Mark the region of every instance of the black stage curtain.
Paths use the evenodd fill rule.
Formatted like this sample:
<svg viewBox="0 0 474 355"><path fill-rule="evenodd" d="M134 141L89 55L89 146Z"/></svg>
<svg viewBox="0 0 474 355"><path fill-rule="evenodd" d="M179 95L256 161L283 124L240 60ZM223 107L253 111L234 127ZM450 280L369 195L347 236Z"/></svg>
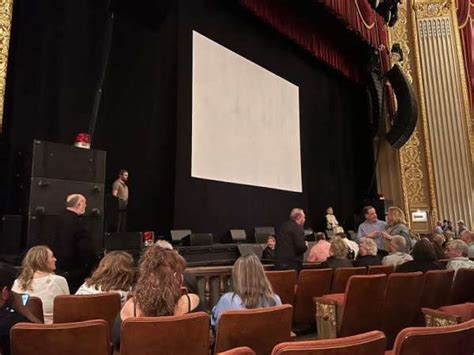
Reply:
<svg viewBox="0 0 474 355"><path fill-rule="evenodd" d="M107 151L108 189L119 169L126 168L130 173L130 191L129 226L134 230L152 229L164 234L174 227L184 227L220 235L229 228L251 228L261 225L277 225L286 218L291 207L300 206L308 210L308 223L318 225L326 207L332 204L340 220L351 226L354 212L365 195L372 175L372 148L369 133L364 89L352 83L316 60L253 17L234 2L218 0L168 1L156 1L167 6L150 6L147 1L128 2L117 1L111 56L96 131L94 146ZM191 77L192 33L193 29L290 81L300 86L302 160L304 193L300 194L191 178ZM100 74L106 25L108 0L59 1L53 0L16 0L15 4L6 99L6 133L9 144L9 210L14 211L17 204L15 157L36 139L72 144L75 134L88 129L96 86Z"/></svg>

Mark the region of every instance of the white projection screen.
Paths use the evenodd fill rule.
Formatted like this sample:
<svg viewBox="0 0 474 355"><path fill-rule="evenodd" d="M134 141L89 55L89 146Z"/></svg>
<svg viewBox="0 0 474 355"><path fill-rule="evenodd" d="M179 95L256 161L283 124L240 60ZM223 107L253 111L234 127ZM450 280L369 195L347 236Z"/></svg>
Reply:
<svg viewBox="0 0 474 355"><path fill-rule="evenodd" d="M192 130L191 177L297 192L302 192L299 117L299 87L293 84L198 33L193 30Z"/></svg>

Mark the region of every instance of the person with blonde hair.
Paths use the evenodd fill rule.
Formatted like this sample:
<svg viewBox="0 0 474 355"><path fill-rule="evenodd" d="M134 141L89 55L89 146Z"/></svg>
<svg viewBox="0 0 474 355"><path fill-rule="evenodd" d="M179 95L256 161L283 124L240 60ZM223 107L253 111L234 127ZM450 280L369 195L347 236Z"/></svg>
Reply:
<svg viewBox="0 0 474 355"><path fill-rule="evenodd" d="M136 273L134 269L134 262L132 257L129 253L122 251L113 251L106 254L101 260L97 268L92 274L80 287L77 291L75 295L81 295L96 294L108 292L117 292L120 296L121 304L124 305L135 281Z"/></svg>
<svg viewBox="0 0 474 355"><path fill-rule="evenodd" d="M270 283L265 274L262 264L255 254L250 254L245 256L241 256L234 264L232 272L233 292L229 292L222 295L215 307L213 308L211 318L211 324L214 328L217 324L220 316L223 312L232 310L251 309L269 307L281 305L281 300L279 296L274 293Z"/></svg>
<svg viewBox="0 0 474 355"><path fill-rule="evenodd" d="M152 317L178 315L205 310L203 305L200 300L198 295L194 294L183 293L183 273L186 267L186 263L183 257L174 250L165 249L155 244L146 248L139 262L139 266L138 279L132 291L132 297L128 299L115 320L113 332L113 343L117 348L120 343L121 322L132 317Z"/></svg>
<svg viewBox="0 0 474 355"><path fill-rule="evenodd" d="M45 323L52 323L53 317L53 310L54 298L59 295L66 295L70 294L68 284L65 278L54 274L56 267L56 259L52 251L47 246L40 245L31 248L27 253L22 262L22 270L20 275L13 284L12 291L19 293L26 293L32 296L39 297L43 305L43 311Z"/></svg>
<svg viewBox="0 0 474 355"><path fill-rule="evenodd" d="M374 240L370 238L362 238L359 247L359 257L353 262L354 266L361 267L359 266L382 265L381 259L379 255L377 255L377 246Z"/></svg>
<svg viewBox="0 0 474 355"><path fill-rule="evenodd" d="M387 221L388 223L386 231L382 233L383 238L389 242L395 235L401 236L405 239L406 243L405 252L409 252L412 248L412 241L409 229L406 221L405 214L400 208L393 206L388 208Z"/></svg>
<svg viewBox="0 0 474 355"><path fill-rule="evenodd" d="M341 267L353 267L352 261L347 258L348 252L349 254L349 249L347 245L340 236L335 236L331 239L330 254L331 256L323 263L321 265L322 267L327 268L333 268L333 269Z"/></svg>

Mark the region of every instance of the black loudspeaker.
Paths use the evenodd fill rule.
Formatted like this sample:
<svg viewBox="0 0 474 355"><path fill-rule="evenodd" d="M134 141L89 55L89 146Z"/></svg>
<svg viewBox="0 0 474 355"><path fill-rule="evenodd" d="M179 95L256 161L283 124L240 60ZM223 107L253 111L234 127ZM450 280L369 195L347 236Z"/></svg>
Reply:
<svg viewBox="0 0 474 355"><path fill-rule="evenodd" d="M31 175L29 181L27 203L28 216L26 246L30 247L39 244L51 245L55 237L58 217L65 211L67 196L75 193L84 195L87 200L87 206L83 221L90 234L96 251L103 250L104 214L104 190L106 154L104 151L83 149L60 144L34 140L31 158Z"/></svg>
<svg viewBox="0 0 474 355"><path fill-rule="evenodd" d="M3 215L1 222L0 245L0 253L10 255L17 255L21 253L22 241L22 231L23 217L19 215Z"/></svg>
<svg viewBox="0 0 474 355"><path fill-rule="evenodd" d="M392 128L386 134L387 141L394 147L398 149L402 147L408 140L411 136L417 124L418 110L418 105L413 87L404 74L399 65L395 64L387 74L387 77L394 91L397 101L397 110Z"/></svg>
<svg viewBox="0 0 474 355"><path fill-rule="evenodd" d="M104 151L89 149L83 149L61 144L35 140L33 143L33 149L31 175L33 177L49 178L53 179L89 182L104 183L105 179L105 170L106 154Z"/></svg>
<svg viewBox="0 0 474 355"><path fill-rule="evenodd" d="M379 123L382 116L383 94L383 80L380 76L376 71L371 71L369 75L366 88L369 111L370 133L372 137L376 137L379 127Z"/></svg>
<svg viewBox="0 0 474 355"><path fill-rule="evenodd" d="M104 240L104 249L108 251L118 250L135 251L141 251L143 244L143 232L119 232L117 233L106 233Z"/></svg>

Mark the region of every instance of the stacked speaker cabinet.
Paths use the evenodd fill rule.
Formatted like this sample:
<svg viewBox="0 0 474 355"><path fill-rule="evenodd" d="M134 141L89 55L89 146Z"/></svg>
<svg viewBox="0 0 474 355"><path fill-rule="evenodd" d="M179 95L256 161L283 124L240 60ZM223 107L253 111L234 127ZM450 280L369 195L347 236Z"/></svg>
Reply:
<svg viewBox="0 0 474 355"><path fill-rule="evenodd" d="M87 207L83 222L85 226L89 231L96 250L103 250L104 218L104 191L106 155L105 151L78 148L66 145L34 140L31 158L31 176L29 184L27 235L26 246L29 247L40 244L52 244L58 217L65 211L67 195L76 193L84 195L87 200Z"/></svg>

